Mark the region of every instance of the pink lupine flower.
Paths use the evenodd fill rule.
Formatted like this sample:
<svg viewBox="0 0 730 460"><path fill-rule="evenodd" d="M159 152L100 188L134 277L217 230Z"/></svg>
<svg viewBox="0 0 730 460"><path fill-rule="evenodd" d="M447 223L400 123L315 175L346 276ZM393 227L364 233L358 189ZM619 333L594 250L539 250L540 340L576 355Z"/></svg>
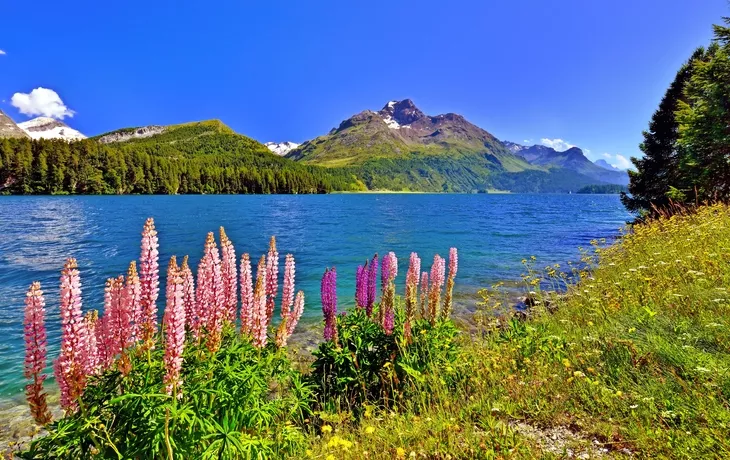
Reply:
<svg viewBox="0 0 730 460"><path fill-rule="evenodd" d="M74 258L68 258L62 272L60 283L61 346L59 357L54 366L55 377L61 391L61 405L67 413L74 412L78 406L78 399L84 391L86 384L87 348L87 331L81 308L81 285L77 263Z"/></svg>
<svg viewBox="0 0 730 460"><path fill-rule="evenodd" d="M405 310L404 335L407 341L410 341L411 337L411 331L412 323L415 317L417 302L418 280L421 262L416 252L412 252L410 258L410 262L408 271L406 277Z"/></svg>
<svg viewBox="0 0 730 460"><path fill-rule="evenodd" d="M94 310L86 313L84 317L85 324L87 331L87 359L85 371L87 375L93 375L98 373L100 369L101 363L99 358L99 354L97 340L96 329L98 322L98 312Z"/></svg>
<svg viewBox="0 0 730 460"><path fill-rule="evenodd" d="M266 284L267 274L266 257L262 256L258 264L257 271L256 287L254 293L254 298L252 312L252 322L251 333L254 345L258 348L262 348L266 345L267 339L268 326L269 318L267 314L267 305Z"/></svg>
<svg viewBox="0 0 730 460"><path fill-rule="evenodd" d="M287 323L287 335L290 336L292 335L294 331L296 326L302 315L304 310L304 292L300 290L297 294L295 298L294 305L290 319Z"/></svg>
<svg viewBox="0 0 730 460"><path fill-rule="evenodd" d="M441 290L444 284L445 272L445 260L438 255L435 254L430 277L431 280L429 306L429 318L432 324L435 324L436 320L438 319L440 302Z"/></svg>
<svg viewBox="0 0 730 460"><path fill-rule="evenodd" d="M129 295L129 291L125 283L124 277L120 276L112 282L112 293L113 301L112 320L113 328L111 332L113 335L113 350L115 354L122 354L132 341L131 321L132 317L132 307Z"/></svg>
<svg viewBox="0 0 730 460"><path fill-rule="evenodd" d="M284 278L282 292L282 296L281 315L282 321L277 331L276 337L276 343L278 347L286 346L290 334L289 330L294 328L290 328L291 323L295 325L297 320L294 319L295 311L291 310L294 304L295 276L295 262L293 254L287 254L285 260L285 265Z"/></svg>
<svg viewBox="0 0 730 460"><path fill-rule="evenodd" d="M148 218L143 228L142 237L140 263L141 305L142 314L140 319L141 321L141 338L145 343L145 347L154 348L154 337L157 332L157 308L156 303L159 293L159 246L153 218Z"/></svg>
<svg viewBox="0 0 730 460"><path fill-rule="evenodd" d="M195 287L193 275L188 263L188 256L184 256L181 268L181 276L183 280L183 302L185 310L186 322L187 326L193 331L193 335L197 340L196 332L199 332L199 319L196 314L196 300Z"/></svg>
<svg viewBox="0 0 730 460"><path fill-rule="evenodd" d="M241 333L250 335L253 323L254 296L252 272L251 268L250 257L248 253L244 253L241 259L240 271L241 307Z"/></svg>
<svg viewBox="0 0 730 460"><path fill-rule="evenodd" d="M203 258L199 269L198 292L197 300L198 304L198 310L203 313L205 327L207 332L206 345L210 352L216 352L220 345L223 324L226 312L220 256L212 231L207 236Z"/></svg>
<svg viewBox="0 0 730 460"><path fill-rule="evenodd" d="M129 342L126 346L130 345L140 338L137 336L138 330L138 325L141 325L142 311L141 297L142 298L140 279L138 275L135 261L131 261L127 273L124 298L124 307L129 317L129 323L125 325L127 329L125 335L129 337Z"/></svg>
<svg viewBox="0 0 730 460"><path fill-rule="evenodd" d="M221 271L223 280L224 300L226 311L225 320L235 323L236 319L237 311L238 282L237 275L236 258L235 249L232 243L228 238L223 227L220 227L220 232L222 259Z"/></svg>
<svg viewBox="0 0 730 460"><path fill-rule="evenodd" d="M40 425L46 425L52 421L52 417L47 405L46 396L44 392L44 382L47 376L44 372L47 364L47 335L45 325L45 303L42 290L39 282L33 282L27 292L25 303L24 334L26 348L25 353L24 377L31 381L25 386L27 400L34 420Z"/></svg>
<svg viewBox="0 0 730 460"><path fill-rule="evenodd" d="M282 299L281 314L282 318L289 318L294 299L295 281L295 261L292 254L287 254L285 260L285 268L282 295Z"/></svg>
<svg viewBox="0 0 730 460"><path fill-rule="evenodd" d="M458 254L456 248L450 248L449 257L449 273L445 292L444 303L442 313L442 318L445 320L449 319L452 310L453 302L453 294L454 282L458 267Z"/></svg>
<svg viewBox="0 0 730 460"><path fill-rule="evenodd" d="M457 248L451 247L449 252L449 277L455 277L457 273L458 265L458 253Z"/></svg>
<svg viewBox="0 0 730 460"><path fill-rule="evenodd" d="M180 372L182 367L185 336L185 325L186 321L184 300L184 282L180 268L176 264L173 257L168 270L168 286L166 290L166 307L163 319L165 334L165 348L164 355L165 373L164 380L166 394L182 397L181 388L182 382L180 378Z"/></svg>
<svg viewBox="0 0 730 460"><path fill-rule="evenodd" d="M338 337L336 324L337 304L336 279L336 271L334 267L331 269L327 269L324 274L321 281L321 297L324 320L324 340L337 343Z"/></svg>
<svg viewBox="0 0 730 460"><path fill-rule="evenodd" d="M422 272L421 277L421 281L420 298L421 309L420 313L422 318L426 318L428 313L429 297L429 279L428 272Z"/></svg>
<svg viewBox="0 0 730 460"><path fill-rule="evenodd" d="M268 321L271 321L275 306L275 302L278 292L278 257L279 255L276 246L276 240L273 235L270 240L270 245L266 261L266 283L265 285L267 301L266 310Z"/></svg>
<svg viewBox="0 0 730 460"><path fill-rule="evenodd" d="M97 321L94 330L97 346L97 355L98 363L101 369L107 369L111 364L113 356L105 345L105 341L110 336L107 325L108 315L102 315Z"/></svg>
<svg viewBox="0 0 730 460"><path fill-rule="evenodd" d="M166 309L170 306L170 302L176 288L175 282L179 277L181 280L180 271L180 267L178 266L176 256L172 255L168 263L166 283L166 290L165 295L166 305ZM163 314L163 321L164 319L164 312ZM163 329L165 326L163 323Z"/></svg>

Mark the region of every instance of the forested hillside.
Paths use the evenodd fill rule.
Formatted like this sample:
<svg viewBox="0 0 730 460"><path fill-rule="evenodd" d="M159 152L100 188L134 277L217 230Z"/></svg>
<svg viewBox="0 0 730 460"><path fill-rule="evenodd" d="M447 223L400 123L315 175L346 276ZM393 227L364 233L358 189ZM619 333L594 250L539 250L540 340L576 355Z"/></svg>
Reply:
<svg viewBox="0 0 730 460"><path fill-rule="evenodd" d="M262 144L237 134L217 120L169 127L161 135L120 143L102 144L93 139L69 143L57 140L0 139L0 192L16 194L115 194L262 193L325 193L335 190L349 190L355 187L353 176L344 171L337 171L296 163L273 154Z"/></svg>

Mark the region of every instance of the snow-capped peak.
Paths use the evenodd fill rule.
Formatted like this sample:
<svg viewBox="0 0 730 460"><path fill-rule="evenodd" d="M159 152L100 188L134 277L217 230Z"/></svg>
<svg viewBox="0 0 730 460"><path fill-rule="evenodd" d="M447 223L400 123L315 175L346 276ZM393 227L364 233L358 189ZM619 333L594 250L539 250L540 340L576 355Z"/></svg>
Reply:
<svg viewBox="0 0 730 460"><path fill-rule="evenodd" d="M62 139L68 141L85 139L86 136L62 122L53 118L45 117L38 117L18 124L18 126L26 132L32 139Z"/></svg>
<svg viewBox="0 0 730 460"><path fill-rule="evenodd" d="M279 143L272 142L268 142L264 144L267 148L275 154L280 156L284 156L292 150L296 149L300 144L292 142L287 141Z"/></svg>

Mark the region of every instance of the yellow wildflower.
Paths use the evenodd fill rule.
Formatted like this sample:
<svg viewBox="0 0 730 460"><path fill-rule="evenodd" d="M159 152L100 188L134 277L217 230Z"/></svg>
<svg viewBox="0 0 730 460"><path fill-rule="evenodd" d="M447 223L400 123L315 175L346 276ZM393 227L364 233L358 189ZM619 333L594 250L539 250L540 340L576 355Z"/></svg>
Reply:
<svg viewBox="0 0 730 460"><path fill-rule="evenodd" d="M366 427L365 432L368 434L373 434L375 432L375 428L371 426L367 426L369 427Z"/></svg>
<svg viewBox="0 0 730 460"><path fill-rule="evenodd" d="M324 425L323 427L322 425L321 431L324 433L328 433L332 432L332 426L328 425Z"/></svg>
<svg viewBox="0 0 730 460"><path fill-rule="evenodd" d="M399 458L404 458L406 454L405 450L403 448L399 447L398 447L396 451L396 456Z"/></svg>

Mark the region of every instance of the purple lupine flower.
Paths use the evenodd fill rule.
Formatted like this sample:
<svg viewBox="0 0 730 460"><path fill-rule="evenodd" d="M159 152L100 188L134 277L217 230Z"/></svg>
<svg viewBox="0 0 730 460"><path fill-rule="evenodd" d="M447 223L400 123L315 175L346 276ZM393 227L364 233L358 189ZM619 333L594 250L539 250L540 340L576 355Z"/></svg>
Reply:
<svg viewBox="0 0 730 460"><path fill-rule="evenodd" d="M445 259L441 258L438 254L434 256L434 260L431 271L430 278L431 284L429 294L430 298L429 301L429 318L432 324L434 325L439 315L439 311L441 291L444 284L445 272Z"/></svg>
<svg viewBox="0 0 730 460"><path fill-rule="evenodd" d="M383 258L381 266L381 289L383 292L386 290L390 275L390 262L391 262L389 254L386 254Z"/></svg>
<svg viewBox="0 0 730 460"><path fill-rule="evenodd" d="M337 305L336 282L336 270L334 267L331 269L327 269L322 277L321 286L321 293L322 307L325 325L324 330L324 340L331 341L337 342L337 332L336 323Z"/></svg>
<svg viewBox="0 0 730 460"><path fill-rule="evenodd" d="M377 252L370 263L369 269L367 277L368 280L367 285L367 294L366 313L369 318L372 314L373 308L376 301L377 289L378 258Z"/></svg>
<svg viewBox="0 0 730 460"><path fill-rule="evenodd" d="M368 291L369 271L368 262L366 261L365 265L358 266L356 274L356 304L357 308L366 308L368 301Z"/></svg>

